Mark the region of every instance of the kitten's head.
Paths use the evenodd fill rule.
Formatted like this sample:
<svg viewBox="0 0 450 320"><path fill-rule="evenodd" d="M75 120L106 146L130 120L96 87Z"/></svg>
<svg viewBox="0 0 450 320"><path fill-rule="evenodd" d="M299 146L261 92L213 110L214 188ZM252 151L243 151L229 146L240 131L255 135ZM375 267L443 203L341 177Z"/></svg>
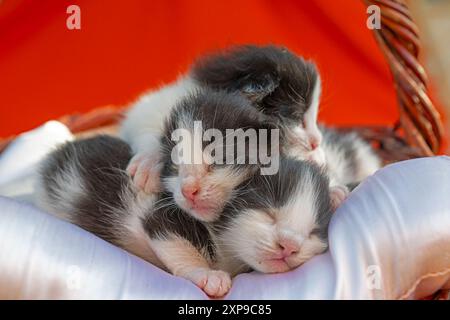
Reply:
<svg viewBox="0 0 450 320"><path fill-rule="evenodd" d="M317 126L317 120L321 87L321 81L315 65L311 61L306 61L283 47L273 46L254 46L249 45L233 47L228 50L200 58L194 65L191 72L193 78L200 83L218 89L240 92L249 98L257 109L261 112L272 118L281 129L287 144L292 144L298 152L308 154L320 146L322 136Z"/></svg>
<svg viewBox="0 0 450 320"><path fill-rule="evenodd" d="M285 159L281 159L279 172L275 175L269 176L256 175L250 181L246 189L241 189L239 193L225 209L216 225L218 232L218 249L224 257L231 257L230 261L238 260L255 270L266 273L284 272L292 269L300 265L316 255L324 252L328 245L327 238L328 227L332 212L330 201L328 179L321 168L310 162Z"/></svg>
<svg viewBox="0 0 450 320"><path fill-rule="evenodd" d="M250 105L248 100L237 94L204 89L182 99L174 109L166 123L162 144L163 161L164 165L161 178L165 189L173 195L174 200L180 208L201 221L212 221L217 218L226 204L233 195L236 187L248 179L259 167L257 163L250 163L250 152L258 147L249 140L244 141L244 151L236 149L236 141L228 130L268 128L264 123L263 116Z"/></svg>

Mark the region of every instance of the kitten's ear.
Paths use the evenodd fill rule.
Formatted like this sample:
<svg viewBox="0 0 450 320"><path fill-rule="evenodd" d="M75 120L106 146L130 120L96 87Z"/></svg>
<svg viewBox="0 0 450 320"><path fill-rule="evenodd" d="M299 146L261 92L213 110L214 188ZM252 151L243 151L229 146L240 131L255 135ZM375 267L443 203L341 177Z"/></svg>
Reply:
<svg viewBox="0 0 450 320"><path fill-rule="evenodd" d="M265 97L269 95L278 87L280 83L280 79L274 75L266 74L260 77L250 79L242 86L241 91L245 96L253 102L261 102Z"/></svg>

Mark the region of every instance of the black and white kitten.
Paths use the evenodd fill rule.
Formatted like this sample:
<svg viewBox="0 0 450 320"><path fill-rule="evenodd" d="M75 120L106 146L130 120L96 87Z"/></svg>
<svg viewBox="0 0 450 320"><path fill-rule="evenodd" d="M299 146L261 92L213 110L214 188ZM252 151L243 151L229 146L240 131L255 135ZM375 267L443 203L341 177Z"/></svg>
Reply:
<svg viewBox="0 0 450 320"><path fill-rule="evenodd" d="M226 50L202 57L195 62L190 71L190 76L200 85L230 92L239 92L245 95L259 111L270 117L273 122L282 130L283 139L282 144L287 150L294 147L302 158L314 160L316 148L320 146L322 135L317 124L317 120L321 90L321 80L315 64L296 55L283 47L269 45L263 46L246 45L232 47Z"/></svg>

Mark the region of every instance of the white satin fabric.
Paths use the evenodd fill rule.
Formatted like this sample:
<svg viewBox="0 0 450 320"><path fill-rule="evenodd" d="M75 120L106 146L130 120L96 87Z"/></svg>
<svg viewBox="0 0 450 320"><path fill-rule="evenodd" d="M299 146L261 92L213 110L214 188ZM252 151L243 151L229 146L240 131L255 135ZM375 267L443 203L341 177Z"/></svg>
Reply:
<svg viewBox="0 0 450 320"><path fill-rule="evenodd" d="M330 250L293 271L284 274L266 275L257 273L241 274L234 279L232 289L225 299L408 299L425 297L441 288L450 288L450 157L434 157L407 161L388 166L368 179L356 189L334 215L329 230ZM50 139L55 144L72 138L63 126L53 124L33 131L16 141L0 158L0 193L9 197L0 197L0 298L15 299L206 299L205 294L188 281L173 276L77 227L38 210L23 199L30 201L31 188L37 160L51 148Z"/></svg>

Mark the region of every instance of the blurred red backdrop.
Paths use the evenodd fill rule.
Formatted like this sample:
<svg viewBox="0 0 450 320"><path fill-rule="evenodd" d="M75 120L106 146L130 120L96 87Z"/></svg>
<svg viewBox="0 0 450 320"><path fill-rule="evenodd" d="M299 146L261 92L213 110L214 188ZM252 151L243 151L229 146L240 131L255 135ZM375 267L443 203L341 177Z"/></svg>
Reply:
<svg viewBox="0 0 450 320"><path fill-rule="evenodd" d="M302 0L280 1L275 0L217 1L187 0L159 1L137 0L124 1L79 0L2 0L0 4L0 137L30 129L49 119L53 119L69 113L84 112L103 105L122 105L128 103L144 90L172 80L187 68L191 61L199 54L234 44L247 43L268 43L283 44L299 54L315 60L321 70L324 86L320 119L329 124L392 124L397 118L395 94L388 68L370 31L366 27L366 10L361 1ZM81 7L81 30L67 30L66 25L66 7L75 3Z"/></svg>

